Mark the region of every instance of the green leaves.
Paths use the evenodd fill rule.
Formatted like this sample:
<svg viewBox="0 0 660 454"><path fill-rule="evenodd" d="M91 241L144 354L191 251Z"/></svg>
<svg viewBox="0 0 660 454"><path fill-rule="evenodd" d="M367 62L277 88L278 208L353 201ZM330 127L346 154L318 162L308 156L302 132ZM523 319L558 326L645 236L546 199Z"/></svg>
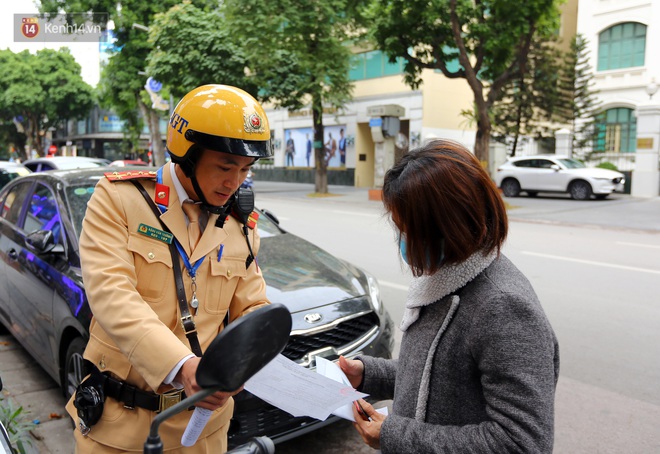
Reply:
<svg viewBox="0 0 660 454"><path fill-rule="evenodd" d="M28 50L17 53L6 50L0 50L0 60L3 70L0 74L0 117L7 122L18 116L24 117L24 124L30 145L42 154L40 137L40 133L62 121L83 117L89 112L93 103L93 92L91 87L84 82L80 74L80 67L68 50L63 48L58 50L44 49L32 55Z"/></svg>

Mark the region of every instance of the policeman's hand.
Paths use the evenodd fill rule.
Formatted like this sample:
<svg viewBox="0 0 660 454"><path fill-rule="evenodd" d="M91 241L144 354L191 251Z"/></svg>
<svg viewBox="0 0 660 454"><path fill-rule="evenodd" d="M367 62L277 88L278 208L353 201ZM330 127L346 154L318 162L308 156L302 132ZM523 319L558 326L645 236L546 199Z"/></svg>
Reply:
<svg viewBox="0 0 660 454"><path fill-rule="evenodd" d="M354 426L363 439L365 443L374 449L380 449L380 434L382 424L386 418L386 416L379 413L369 403L362 399L358 399L359 406L364 410L364 415L360 414L355 406L353 406L353 412L355 420Z"/></svg>
<svg viewBox="0 0 660 454"><path fill-rule="evenodd" d="M195 357L189 359L183 364L174 380L183 384L186 395L190 396L198 392L202 389L197 383L196 378L196 371L201 358ZM211 410L215 410L225 405L229 397L238 394L243 388L242 386L238 389L231 392L217 392L194 404L199 407Z"/></svg>
<svg viewBox="0 0 660 454"><path fill-rule="evenodd" d="M353 388L357 389L362 382L364 373L364 365L362 361L356 360L350 360L340 355L339 361L339 365L341 369L347 377L353 387Z"/></svg>

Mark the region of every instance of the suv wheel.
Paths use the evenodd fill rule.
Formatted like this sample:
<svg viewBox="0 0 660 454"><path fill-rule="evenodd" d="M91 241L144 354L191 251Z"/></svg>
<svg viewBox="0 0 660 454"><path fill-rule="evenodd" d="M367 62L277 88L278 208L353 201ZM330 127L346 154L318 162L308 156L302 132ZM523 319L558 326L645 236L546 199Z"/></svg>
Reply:
<svg viewBox="0 0 660 454"><path fill-rule="evenodd" d="M516 179L508 178L501 183L501 188L503 192L506 197L517 197L520 193L520 185Z"/></svg>
<svg viewBox="0 0 660 454"><path fill-rule="evenodd" d="M576 200L586 200L590 199L592 193L592 189L588 182L583 181L579 180L574 182L570 185L569 190L571 197Z"/></svg>

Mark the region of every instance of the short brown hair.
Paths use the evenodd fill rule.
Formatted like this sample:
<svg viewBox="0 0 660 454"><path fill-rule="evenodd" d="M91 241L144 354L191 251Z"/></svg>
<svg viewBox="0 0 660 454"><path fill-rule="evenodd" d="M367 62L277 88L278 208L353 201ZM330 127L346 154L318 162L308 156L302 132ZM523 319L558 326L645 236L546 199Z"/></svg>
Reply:
<svg viewBox="0 0 660 454"><path fill-rule="evenodd" d="M406 254L408 263L415 276L434 273L444 264L454 264L462 262L477 251L487 253L497 250L498 254L509 230L505 206L497 187L475 156L463 146L455 142L441 139L432 141L404 155L384 176L383 202L394 223L406 240Z"/></svg>

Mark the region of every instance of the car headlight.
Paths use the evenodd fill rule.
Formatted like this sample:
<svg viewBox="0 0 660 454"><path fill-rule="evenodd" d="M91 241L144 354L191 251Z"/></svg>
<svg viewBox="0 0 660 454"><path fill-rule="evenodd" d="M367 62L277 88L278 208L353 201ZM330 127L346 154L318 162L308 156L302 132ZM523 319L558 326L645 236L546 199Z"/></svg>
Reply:
<svg viewBox="0 0 660 454"><path fill-rule="evenodd" d="M371 302L377 313L382 313L382 306L380 298L380 291L379 286L377 281L374 277L365 272L367 280L369 294Z"/></svg>

